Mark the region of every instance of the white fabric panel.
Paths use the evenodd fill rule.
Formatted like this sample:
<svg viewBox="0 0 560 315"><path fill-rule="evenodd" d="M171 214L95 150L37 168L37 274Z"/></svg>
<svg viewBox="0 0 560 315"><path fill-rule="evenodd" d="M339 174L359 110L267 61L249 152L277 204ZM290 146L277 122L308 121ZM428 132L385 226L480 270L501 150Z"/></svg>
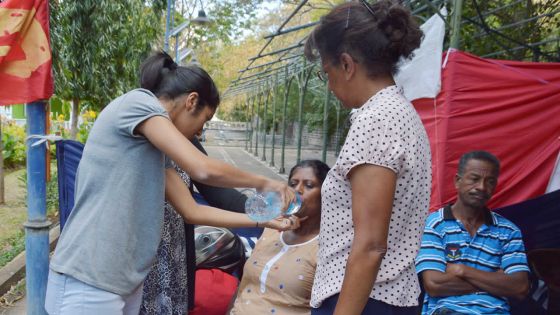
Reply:
<svg viewBox="0 0 560 315"><path fill-rule="evenodd" d="M439 93L441 84L441 68L443 44L445 32L445 23L439 15L435 14L420 27L424 33L424 37L419 48L414 51L414 57L409 60L404 60L400 62L399 71L395 77L396 84L403 88L405 97L410 101L421 98L433 98ZM444 7L439 11L442 16L447 16L447 9Z"/></svg>
<svg viewBox="0 0 560 315"><path fill-rule="evenodd" d="M547 193L560 189L560 153L559 151L558 157L553 170L547 187L546 192Z"/></svg>

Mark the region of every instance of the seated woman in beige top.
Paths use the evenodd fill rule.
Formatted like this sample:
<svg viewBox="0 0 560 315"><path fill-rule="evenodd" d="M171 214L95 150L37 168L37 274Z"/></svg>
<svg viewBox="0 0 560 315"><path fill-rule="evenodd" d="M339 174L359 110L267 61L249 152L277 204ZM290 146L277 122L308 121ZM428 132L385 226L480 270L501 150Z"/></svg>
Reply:
<svg viewBox="0 0 560 315"><path fill-rule="evenodd" d="M284 232L280 232L270 229L266 229L258 241L255 248L245 264L243 275L230 315L255 314L310 314L310 308L309 304L315 271L318 246L318 236L320 225L321 197L321 186L329 170L326 164L317 160L303 160L291 169L289 177L289 186L295 189L302 197L303 203L302 210L296 215L302 218L300 228Z"/></svg>

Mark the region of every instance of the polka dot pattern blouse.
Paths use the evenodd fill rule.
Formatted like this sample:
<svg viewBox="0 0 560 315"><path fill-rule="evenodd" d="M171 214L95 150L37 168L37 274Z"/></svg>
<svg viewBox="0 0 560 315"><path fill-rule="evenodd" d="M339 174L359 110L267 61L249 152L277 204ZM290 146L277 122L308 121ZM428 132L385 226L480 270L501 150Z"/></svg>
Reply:
<svg viewBox="0 0 560 315"><path fill-rule="evenodd" d="M380 91L359 108L352 113L350 130L336 163L330 171L322 187L322 208L317 271L315 277L311 300L311 305L318 308L326 298L340 292L345 273L345 269L354 236L352 213L351 186L347 176L353 167L366 163L389 168L397 174L397 182L389 229L387 253L383 259L370 298L396 306L417 306L420 289L414 266L414 260L419 248L424 221L428 212L431 187L431 155L427 134L417 113L411 104L402 95L402 90L395 86L390 86Z"/></svg>

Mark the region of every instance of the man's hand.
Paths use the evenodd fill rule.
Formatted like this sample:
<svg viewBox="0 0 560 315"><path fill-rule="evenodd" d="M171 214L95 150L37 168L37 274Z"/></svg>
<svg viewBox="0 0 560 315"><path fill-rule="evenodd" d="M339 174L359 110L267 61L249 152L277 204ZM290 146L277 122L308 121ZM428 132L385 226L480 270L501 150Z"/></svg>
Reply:
<svg viewBox="0 0 560 315"><path fill-rule="evenodd" d="M506 274L501 268L495 271L484 271L462 264L454 264L448 263L446 269L446 274L452 275L464 280L481 291L487 292L493 295L521 299L525 297L529 289L528 274L525 272L518 272L510 274Z"/></svg>
<svg viewBox="0 0 560 315"><path fill-rule="evenodd" d="M446 273L448 274L462 278L464 275L466 266L462 264L456 263L448 263L446 267Z"/></svg>
<svg viewBox="0 0 560 315"><path fill-rule="evenodd" d="M462 295L474 293L480 290L458 275L456 274L462 274L464 265L456 264L451 264L447 263L446 272L442 272L434 270L427 270L422 272L421 276L424 287L430 296L435 297L440 297Z"/></svg>

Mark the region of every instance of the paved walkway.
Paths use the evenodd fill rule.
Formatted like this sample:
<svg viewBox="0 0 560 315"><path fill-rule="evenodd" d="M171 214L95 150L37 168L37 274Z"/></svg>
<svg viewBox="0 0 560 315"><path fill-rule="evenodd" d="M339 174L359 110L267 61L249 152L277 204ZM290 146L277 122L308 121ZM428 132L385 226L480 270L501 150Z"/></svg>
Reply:
<svg viewBox="0 0 560 315"><path fill-rule="evenodd" d="M244 146L239 147L231 146L206 144L205 147L210 157L222 160L244 170L279 180L287 180L287 176L291 168L296 164L297 151L294 147L285 149L285 170L286 174L279 174L278 171L281 164L281 152L277 147L275 150L274 167L270 167L271 157L271 149L267 148L265 155L268 159L264 162L262 148L258 150L258 156L245 150ZM0 315L26 315L26 301L24 297L9 307L0 306ZM319 149L306 149L301 151L301 159L321 159L323 152ZM333 151L327 152L327 164L331 167L336 159Z"/></svg>
<svg viewBox="0 0 560 315"><path fill-rule="evenodd" d="M264 161L262 148L258 148L258 157L255 153L254 147L250 152L245 151L244 146L240 147L235 147L212 145L206 145L205 148L210 156L214 158L220 159L236 166L244 170L260 174L271 178L287 180L287 176L291 168L296 164L297 158L297 150L294 148L286 148L285 153L284 162L285 174L279 174L279 170L281 166L281 150L276 148L274 154L274 162L272 158L272 151L269 147L264 153ZM301 160L306 159L322 159L322 153L321 149L302 149L301 154ZM334 151L327 151L326 162L331 167L337 159ZM273 161L275 166L270 166Z"/></svg>

